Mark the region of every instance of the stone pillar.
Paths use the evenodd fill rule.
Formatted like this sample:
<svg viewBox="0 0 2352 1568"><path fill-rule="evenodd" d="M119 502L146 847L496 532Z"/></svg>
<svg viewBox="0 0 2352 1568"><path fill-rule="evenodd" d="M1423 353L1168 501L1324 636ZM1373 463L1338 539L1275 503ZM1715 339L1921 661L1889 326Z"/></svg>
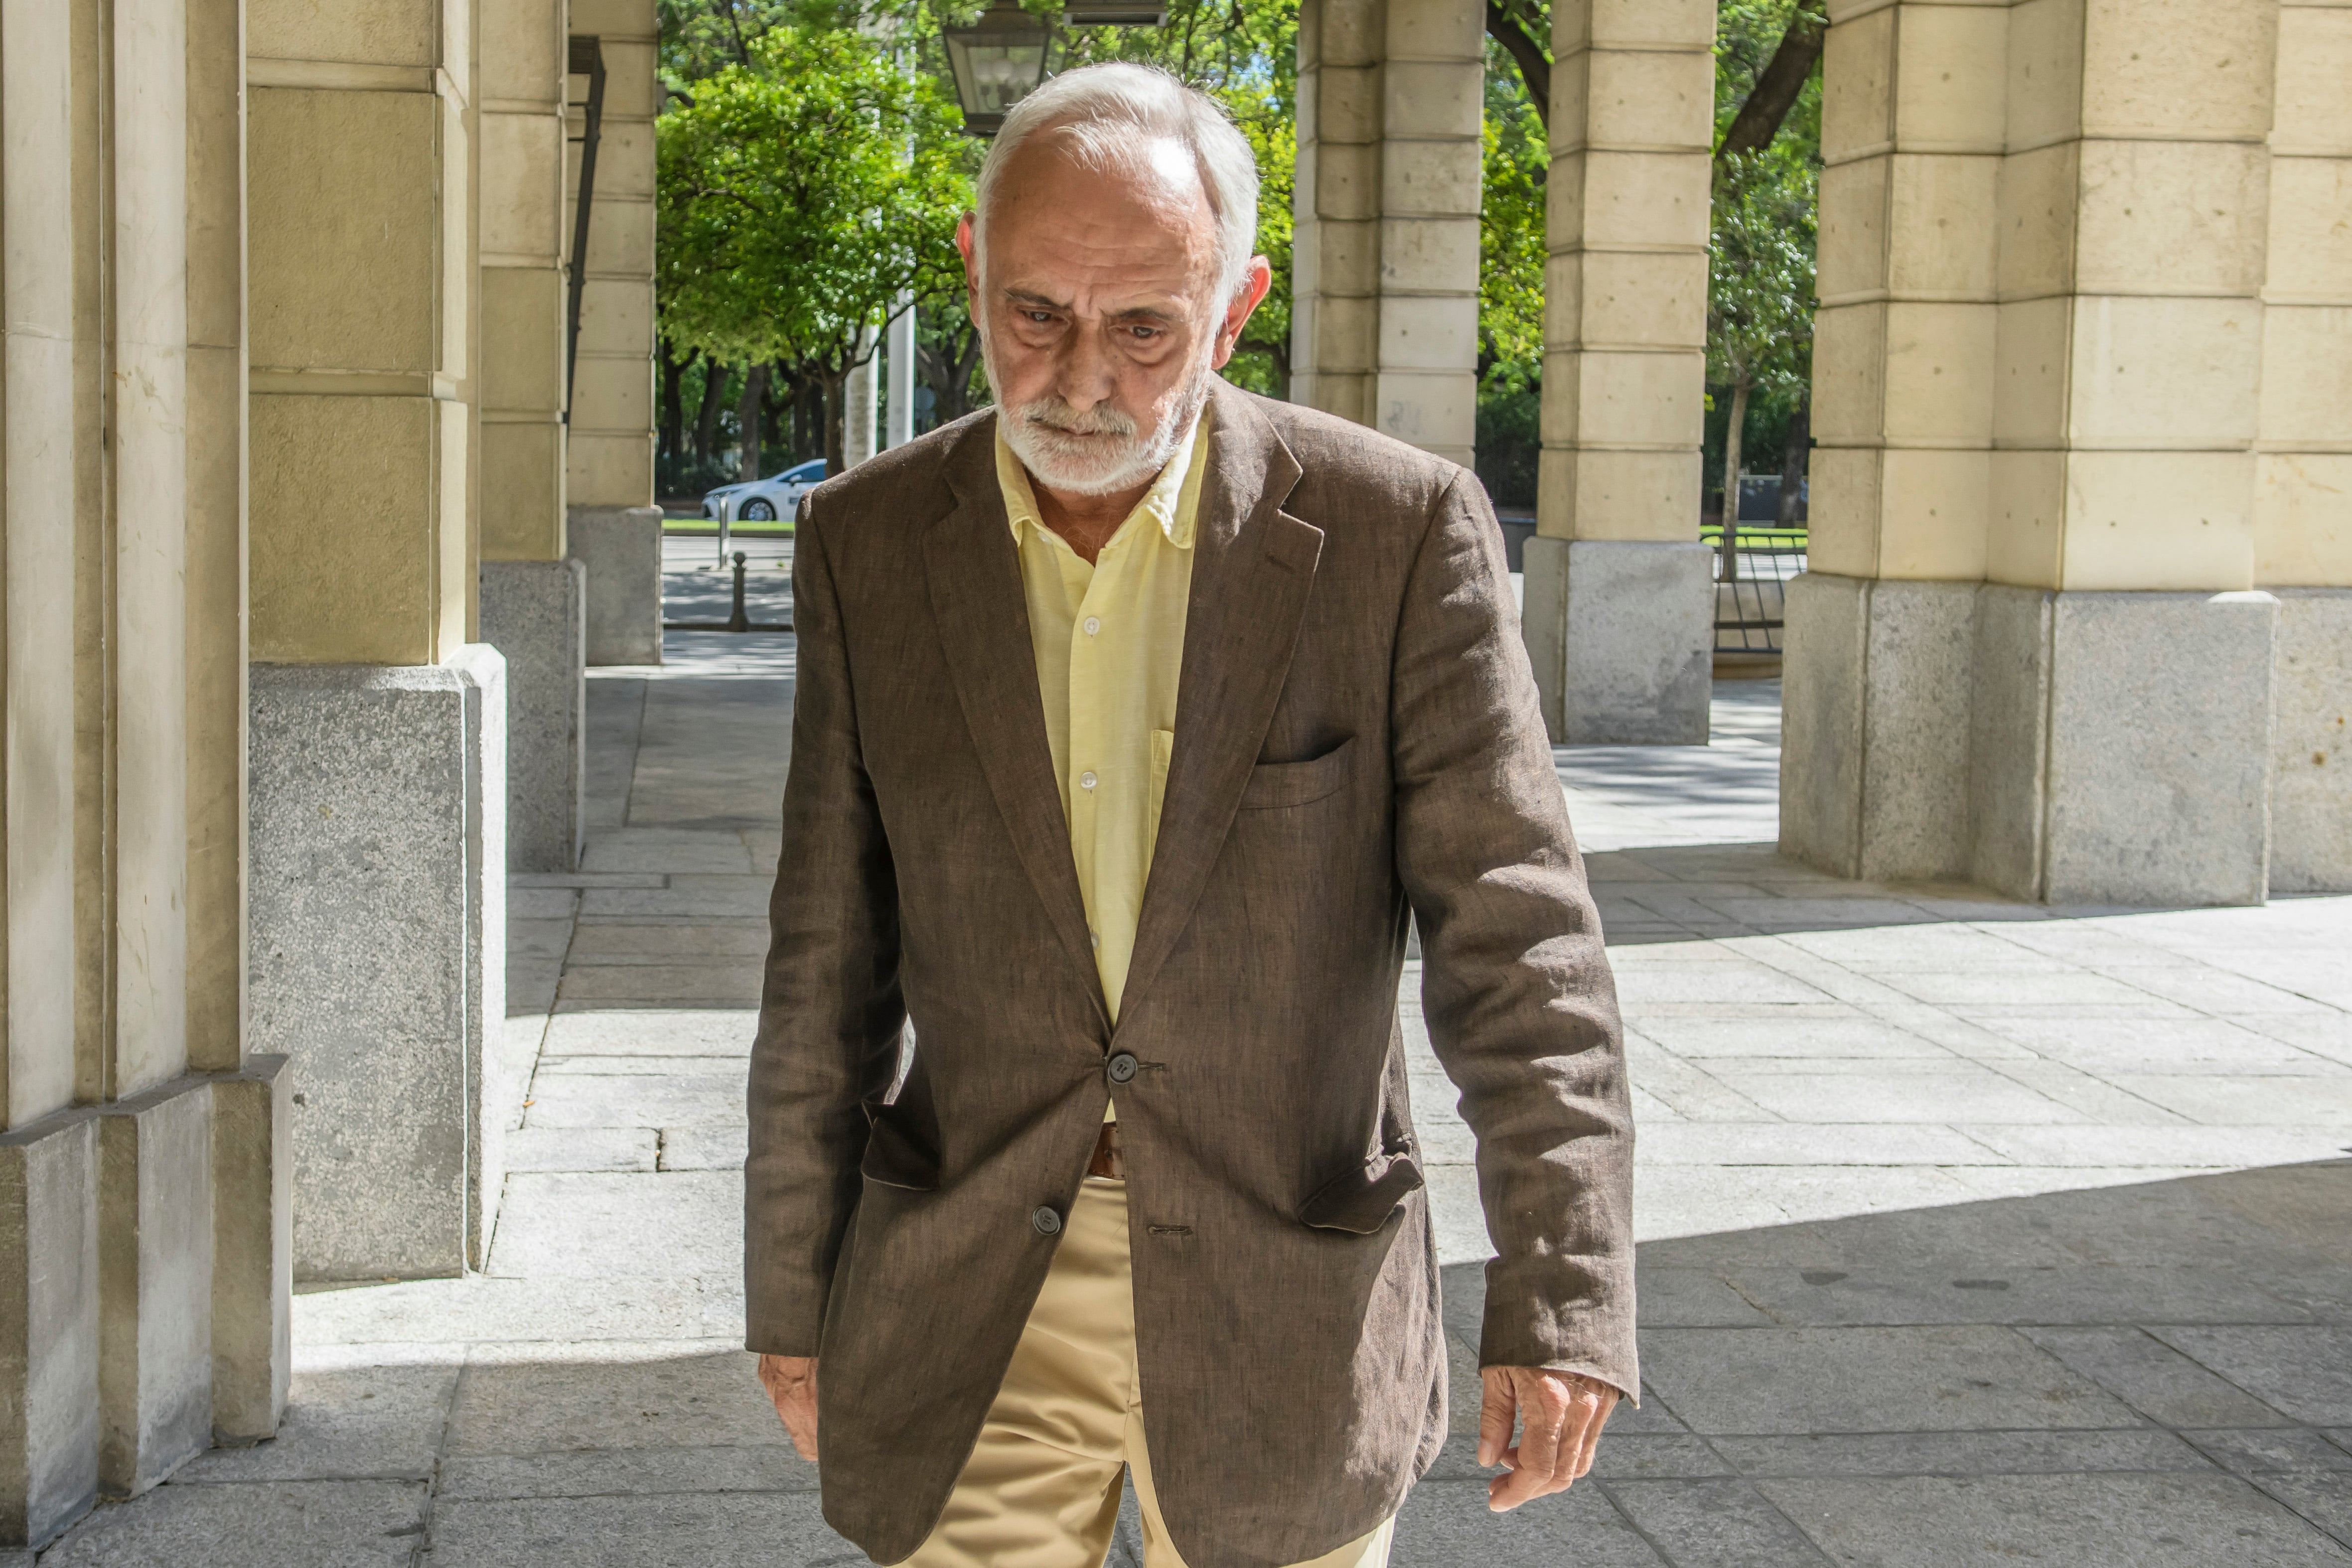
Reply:
<svg viewBox="0 0 2352 1568"><path fill-rule="evenodd" d="M20 6L0 10L0 223L18 237L0 282L5 310L0 571L6 599L5 831L5 1044L0 1057L0 1548L45 1542L103 1490L124 1495L150 1488L211 1440L216 1392L215 1314L284 1300L285 1259L265 1218L286 1200L271 1162L255 1159L247 1128L215 1128L214 1076L243 1071L246 290L242 9L236 0L129 0L112 6ZM282 1335L245 1356L241 1421L255 1437L274 1431L289 1358ZM247 1266L232 1280L213 1268L216 1236L247 1240ZM257 1178L216 1202L214 1173L222 1161L255 1166Z"/></svg>
<svg viewBox="0 0 2352 1568"><path fill-rule="evenodd" d="M916 309L910 299L902 298L900 309L889 324L887 334L887 378L884 444L886 448L905 444L913 438L917 375L917 330Z"/></svg>
<svg viewBox="0 0 2352 1568"><path fill-rule="evenodd" d="M463 0L448 0L431 27L390 26L377 7L266 7L249 16L250 563L249 883L251 1048L287 1057L296 1273L313 1279L454 1274L478 1264L500 1176L495 1109L483 1102L502 1006L506 748L503 659L477 640L483 476L476 406L491 382L480 356L481 13ZM507 412L528 411L530 353L518 350L499 382ZM532 549L556 547L552 495L541 480Z"/></svg>
<svg viewBox="0 0 2352 1568"><path fill-rule="evenodd" d="M1524 630L1548 726L1556 742L1703 744L1708 737L1714 606L1710 552L1699 541L1715 6L1706 0L1637 5L1622 0L1555 0L1542 449L1537 536L1527 542Z"/></svg>
<svg viewBox="0 0 2352 1568"><path fill-rule="evenodd" d="M2352 406L2352 6L2281 5L2268 161L2269 204L2261 407L2254 462L2253 577L2280 599L2273 695L2271 887L2276 892L2352 892L2352 427L2344 412Z"/></svg>
<svg viewBox="0 0 2352 1568"><path fill-rule="evenodd" d="M853 468L873 455L877 449L880 371L878 351L848 373L844 389L844 465Z"/></svg>
<svg viewBox="0 0 2352 1568"><path fill-rule="evenodd" d="M509 733L508 829L510 870L562 873L576 867L580 847L584 701L582 587L577 565L566 564L563 403L566 342L565 197L566 6L562 0L482 0L480 241L481 391L481 638L507 655Z"/></svg>
<svg viewBox="0 0 2352 1568"><path fill-rule="evenodd" d="M2197 6L2031 0L2016 5L1833 4L1826 64L1811 573L1790 598L1782 848L1846 875L1972 878L2014 894L2061 903L2239 904L2265 896L2272 847L2269 761L2280 605L2258 587L2257 472L2264 397L2266 234L2284 221L2268 164L2280 7L2272 0ZM2302 536L2282 519L2273 551Z"/></svg>
<svg viewBox="0 0 2352 1568"><path fill-rule="evenodd" d="M654 119L658 107L656 0L571 0L570 33L600 38L606 78L586 257L568 256L579 189L579 146L569 147L564 178L567 264L586 268L578 356L570 403L567 495L572 523L572 553L588 564L589 663L658 663L659 653L658 532L655 536L655 569L649 577L639 569L635 546L638 525L615 520L651 507L655 499ZM623 583L597 581L610 539L583 544L578 534L584 521L608 536L618 527L630 532L629 571ZM574 106L585 103L587 78L572 77L569 96ZM570 113L569 134L577 139L584 130L584 115L576 106ZM643 643L645 627L654 627L650 650Z"/></svg>
<svg viewBox="0 0 2352 1568"><path fill-rule="evenodd" d="M1294 261L1294 400L1364 423L1467 466L1474 456L1484 41L1481 12L1448 0L1306 0L1301 8Z"/></svg>

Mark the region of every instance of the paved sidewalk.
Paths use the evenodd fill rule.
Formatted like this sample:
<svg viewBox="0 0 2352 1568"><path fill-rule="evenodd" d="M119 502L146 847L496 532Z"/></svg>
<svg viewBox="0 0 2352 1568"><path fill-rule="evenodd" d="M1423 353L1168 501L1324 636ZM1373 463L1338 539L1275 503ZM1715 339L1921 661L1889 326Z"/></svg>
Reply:
<svg viewBox="0 0 2352 1568"><path fill-rule="evenodd" d="M1561 767L1613 946L1638 1099L1645 1401L1613 1422L1592 1481L1508 1517L1488 1515L1472 1451L1482 1226L1454 1098L1419 1035L1414 972L1403 986L1454 1335L1456 1439L1400 1521L1397 1568L1796 1564L2352 1564L2352 898L2203 912L2042 910L1960 889L1839 883L1772 853L1779 691L1769 682L1718 685L1714 747L1563 750ZM142 1500L102 1510L40 1558L44 1564L432 1564L434 1568L804 1568L864 1561L820 1521L813 1470L792 1456L739 1348L740 1099L787 742L789 642L674 635L670 666L591 679L593 837L581 874L517 879L509 1069L530 1083L488 1272L474 1279L314 1291L298 1299L295 1406L274 1443L206 1456Z"/></svg>

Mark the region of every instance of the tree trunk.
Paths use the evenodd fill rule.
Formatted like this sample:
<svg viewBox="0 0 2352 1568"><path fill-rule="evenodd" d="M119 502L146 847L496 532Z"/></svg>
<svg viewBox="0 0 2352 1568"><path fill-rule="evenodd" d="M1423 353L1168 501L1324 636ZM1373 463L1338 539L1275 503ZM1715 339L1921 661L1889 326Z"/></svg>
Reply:
<svg viewBox="0 0 2352 1568"><path fill-rule="evenodd" d="M728 373L727 367L713 358L704 359L704 380L695 421L696 455L698 465L706 467L714 462L719 416L723 409L725 388Z"/></svg>
<svg viewBox="0 0 2352 1568"><path fill-rule="evenodd" d="M660 341L661 390L660 455L675 471L682 457L683 431L682 384L684 371L694 357L690 354L684 362L674 358L668 341L665 339Z"/></svg>
<svg viewBox="0 0 2352 1568"><path fill-rule="evenodd" d="M842 372L824 374L824 455L827 476L845 472L845 408L846 374Z"/></svg>
<svg viewBox="0 0 2352 1568"><path fill-rule="evenodd" d="M1744 424L1750 393L1750 382L1745 377L1734 383L1726 434L1722 549L1719 580L1727 582L1738 580L1738 528Z"/></svg>
<svg viewBox="0 0 2352 1568"><path fill-rule="evenodd" d="M1792 16L1774 54L1760 73L1747 99L1742 103L1716 153L1717 163L1729 157L1760 151L1770 144L1802 90L1823 50L1828 22L1825 16L1806 5Z"/></svg>
<svg viewBox="0 0 2352 1568"><path fill-rule="evenodd" d="M1790 423L1788 442L1784 454L1775 524L1784 529L1796 524L1801 487L1809 467L1810 427L1810 394L1801 399Z"/></svg>
<svg viewBox="0 0 2352 1568"><path fill-rule="evenodd" d="M747 370L738 408L740 446L739 478L746 483L761 479L761 426L769 368L763 364L754 364Z"/></svg>

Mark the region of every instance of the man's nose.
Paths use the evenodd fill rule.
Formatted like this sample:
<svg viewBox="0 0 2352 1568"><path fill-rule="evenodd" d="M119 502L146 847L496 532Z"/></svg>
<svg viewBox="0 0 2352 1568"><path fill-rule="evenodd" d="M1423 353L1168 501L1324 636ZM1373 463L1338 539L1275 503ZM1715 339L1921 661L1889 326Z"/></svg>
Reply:
<svg viewBox="0 0 2352 1568"><path fill-rule="evenodd" d="M1080 322L1077 329L1067 336L1057 369L1057 392L1073 410L1083 413L1108 400L1116 389L1116 373L1097 323Z"/></svg>

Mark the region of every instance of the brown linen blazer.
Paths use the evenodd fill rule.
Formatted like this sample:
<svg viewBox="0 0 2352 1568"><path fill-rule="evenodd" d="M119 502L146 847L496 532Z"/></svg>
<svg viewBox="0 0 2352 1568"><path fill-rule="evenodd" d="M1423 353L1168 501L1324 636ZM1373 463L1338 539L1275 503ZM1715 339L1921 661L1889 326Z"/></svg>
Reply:
<svg viewBox="0 0 2352 1568"><path fill-rule="evenodd" d="M1395 1001L1410 915L1419 919L1428 1029L1471 1128L1491 1240L1481 1362L1577 1371L1635 1390L1629 1107L1614 992L1517 630L1498 528L1473 476L1369 429L1216 385L1171 769L1120 1023L1108 1023L1046 740L1019 569L994 471L990 411L867 461L809 497L795 538L797 687L771 950L750 1077L746 1212L748 1348L817 1356L824 1518L883 1563L909 1556L939 1519L1007 1366L1095 1144L1116 1058L1139 1070L1116 1091L1126 1158L1142 1406L1154 1480L1178 1550L1195 1568L1271 1568L1313 1558L1374 1528L1434 1459L1447 1427L1438 1274ZM903 1089L889 1096L908 1017L919 1040Z"/></svg>

